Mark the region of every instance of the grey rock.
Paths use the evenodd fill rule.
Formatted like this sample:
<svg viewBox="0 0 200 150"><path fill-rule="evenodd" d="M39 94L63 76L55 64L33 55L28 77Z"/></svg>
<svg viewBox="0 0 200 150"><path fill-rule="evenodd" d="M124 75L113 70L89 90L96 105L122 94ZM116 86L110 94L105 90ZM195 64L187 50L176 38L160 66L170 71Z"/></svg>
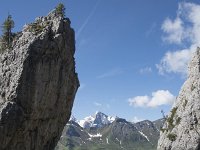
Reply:
<svg viewBox="0 0 200 150"><path fill-rule="evenodd" d="M158 142L158 146L157 149L160 150L196 150L200 149L200 111L199 112L200 106L200 48L197 48L197 51L195 52L193 57L188 67L189 71L188 78L185 82L182 87L175 103L170 113L165 122L161 132L160 133L160 138Z"/></svg>
<svg viewBox="0 0 200 150"><path fill-rule="evenodd" d="M75 62L74 58L75 48L75 35L74 31L70 26L69 19L63 18L55 15L54 10L45 17L38 17L34 23L24 26L22 32L18 33L13 42L12 49L6 51L0 55L0 135L0 150L53 150L55 147L61 135L63 129L70 117L74 99L79 85L77 74L75 71Z"/></svg>

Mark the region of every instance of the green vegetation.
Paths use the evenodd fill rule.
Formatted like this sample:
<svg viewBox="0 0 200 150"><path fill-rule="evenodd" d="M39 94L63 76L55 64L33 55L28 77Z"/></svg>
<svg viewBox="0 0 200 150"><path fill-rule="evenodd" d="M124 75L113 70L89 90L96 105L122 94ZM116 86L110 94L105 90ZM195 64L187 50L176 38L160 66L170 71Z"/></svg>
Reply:
<svg viewBox="0 0 200 150"><path fill-rule="evenodd" d="M136 129L132 124L132 123L119 122L115 122L111 124L103 127L104 128L96 128L84 129L79 126L75 126L75 124L69 125L64 128L62 136L55 149L56 150L120 150L124 149L129 150L155 150L157 146L158 134L157 130L154 133L154 128L147 126L149 128L143 127L141 128L146 128L143 133L150 133L154 135L152 136L147 134L147 135L151 142L147 142L143 136ZM91 138L88 135L88 133L93 134L99 133L102 135L101 137ZM136 125L139 127L140 125L141 124Z"/></svg>
<svg viewBox="0 0 200 150"><path fill-rule="evenodd" d="M174 117L176 113L178 107L174 107L171 111L171 117L170 115L167 119L168 125L169 130L172 130L174 127L175 126L173 122L174 121Z"/></svg>
<svg viewBox="0 0 200 150"><path fill-rule="evenodd" d="M40 33L41 32L42 32L45 27L46 26L41 25L38 23L33 23L29 25L29 29L30 31L35 33L36 34Z"/></svg>
<svg viewBox="0 0 200 150"><path fill-rule="evenodd" d="M60 3L59 3L55 9L56 16L57 15L63 17L65 17L65 8L64 4Z"/></svg>
<svg viewBox="0 0 200 150"><path fill-rule="evenodd" d="M181 119L182 118L178 117L175 119L174 119L175 117L176 112L178 108L179 107L174 107L171 111L171 116L170 116L167 118L166 118L168 125L168 127L166 128L162 128L161 126L160 131L163 132L167 131L167 132L172 130L174 127L180 123ZM175 123L174 121L175 120Z"/></svg>
<svg viewBox="0 0 200 150"><path fill-rule="evenodd" d="M3 34L1 38L1 40L0 51L4 51L5 49L10 48L13 40L14 34L13 35L12 30L14 27L14 21L12 20L12 16L10 15L8 15L7 19L3 22L2 26L2 30Z"/></svg>
<svg viewBox="0 0 200 150"><path fill-rule="evenodd" d="M103 143L99 143L93 142L85 144L77 145L75 147L71 148L67 145L63 145L63 144L59 142L56 148L54 149L57 150L122 150L122 149L119 145L120 144L114 143L107 144ZM139 143L131 143L133 144L123 145L120 146L125 147L123 149L132 150L155 150L156 148L155 144L154 146L149 144Z"/></svg>
<svg viewBox="0 0 200 150"><path fill-rule="evenodd" d="M168 139L172 141L175 141L177 136L177 135L173 133L169 133L167 136Z"/></svg>
<svg viewBox="0 0 200 150"><path fill-rule="evenodd" d="M160 131L164 133L166 130L168 133L168 129L166 128L162 128L161 126Z"/></svg>

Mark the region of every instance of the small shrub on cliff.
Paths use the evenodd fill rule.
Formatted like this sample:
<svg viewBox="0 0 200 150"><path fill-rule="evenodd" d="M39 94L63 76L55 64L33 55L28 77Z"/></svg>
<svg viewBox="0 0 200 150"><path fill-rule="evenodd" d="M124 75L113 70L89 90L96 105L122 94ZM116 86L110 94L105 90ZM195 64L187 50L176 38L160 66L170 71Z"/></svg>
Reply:
<svg viewBox="0 0 200 150"><path fill-rule="evenodd" d="M174 117L178 108L179 107L174 107L171 111L171 115L167 118L168 126L168 127L170 130L174 128L175 124L174 126L173 120L174 122Z"/></svg>
<svg viewBox="0 0 200 150"><path fill-rule="evenodd" d="M177 135L173 133L169 133L167 136L167 138L171 141L175 141L177 136Z"/></svg>
<svg viewBox="0 0 200 150"><path fill-rule="evenodd" d="M34 33L37 34L41 32L42 32L45 27L46 26L43 26L37 23L33 23L29 25L29 30Z"/></svg>
<svg viewBox="0 0 200 150"><path fill-rule="evenodd" d="M64 4L60 3L59 3L55 9L56 16L57 15L63 17L65 17L65 8Z"/></svg>
<svg viewBox="0 0 200 150"><path fill-rule="evenodd" d="M168 129L166 128L162 128L161 126L160 131L164 133L166 130L168 133Z"/></svg>

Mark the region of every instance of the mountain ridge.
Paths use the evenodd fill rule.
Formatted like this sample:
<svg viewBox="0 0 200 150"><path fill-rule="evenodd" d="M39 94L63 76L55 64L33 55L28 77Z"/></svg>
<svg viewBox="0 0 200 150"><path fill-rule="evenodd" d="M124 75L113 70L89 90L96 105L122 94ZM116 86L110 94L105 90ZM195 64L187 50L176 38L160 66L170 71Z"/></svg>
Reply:
<svg viewBox="0 0 200 150"><path fill-rule="evenodd" d="M116 117L114 121L111 123L101 126L81 127L76 119L72 119L67 123L65 127L61 138L56 148L56 150L61 150L66 149L64 150L87 149L105 149L114 150L125 149L129 150L136 149L136 150L143 149L155 150L157 145L157 139L158 141L160 130L158 121L163 122L163 119L160 119L153 122L146 120L140 122L134 123L130 122L125 119L117 117ZM100 113L105 115L105 114L100 112Z"/></svg>
<svg viewBox="0 0 200 150"><path fill-rule="evenodd" d="M109 116L99 111L98 111L93 115L89 115L91 116L85 117L85 118L78 121L79 125L84 128L97 127L95 126L100 127L101 127L108 124L112 123L115 119L116 117Z"/></svg>

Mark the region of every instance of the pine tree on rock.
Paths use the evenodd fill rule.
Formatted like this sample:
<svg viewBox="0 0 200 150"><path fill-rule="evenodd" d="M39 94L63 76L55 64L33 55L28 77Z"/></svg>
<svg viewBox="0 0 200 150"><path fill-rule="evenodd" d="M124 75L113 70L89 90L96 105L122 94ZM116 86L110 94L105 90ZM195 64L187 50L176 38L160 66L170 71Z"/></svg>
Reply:
<svg viewBox="0 0 200 150"><path fill-rule="evenodd" d="M14 27L14 21L12 20L12 16L10 15L9 14L7 18L2 25L2 30L3 34L1 39L3 49L4 48L10 48L12 42L13 36L12 30Z"/></svg>
<svg viewBox="0 0 200 150"><path fill-rule="evenodd" d="M65 8L64 4L60 3L59 3L57 7L55 9L56 15L63 17L65 17Z"/></svg>

